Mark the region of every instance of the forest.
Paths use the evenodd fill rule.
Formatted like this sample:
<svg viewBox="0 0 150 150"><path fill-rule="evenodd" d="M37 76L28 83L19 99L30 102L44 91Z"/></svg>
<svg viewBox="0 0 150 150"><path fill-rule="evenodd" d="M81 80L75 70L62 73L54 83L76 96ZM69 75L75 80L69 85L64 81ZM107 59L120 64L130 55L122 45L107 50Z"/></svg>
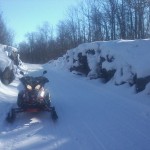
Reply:
<svg viewBox="0 0 150 150"><path fill-rule="evenodd" d="M105 41L121 39L145 39L150 37L150 0L84 0L76 7L68 8L67 15L65 20L60 20L55 30L53 27L46 22L43 23L36 31L26 34L26 40L18 44L19 53L22 61L30 63L43 63L47 62L52 59L55 59L63 55L67 50L75 47L82 43L87 43L95 41ZM14 35L12 31L8 29L6 24L4 21L2 13L1 12L0 19L0 43L3 44L12 45L13 43Z"/></svg>

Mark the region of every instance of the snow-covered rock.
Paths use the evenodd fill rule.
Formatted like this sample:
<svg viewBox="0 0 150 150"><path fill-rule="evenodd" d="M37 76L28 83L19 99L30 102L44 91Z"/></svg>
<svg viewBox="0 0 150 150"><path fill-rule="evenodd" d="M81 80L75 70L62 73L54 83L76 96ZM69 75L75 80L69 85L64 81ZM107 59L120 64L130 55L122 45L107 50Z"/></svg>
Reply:
<svg viewBox="0 0 150 150"><path fill-rule="evenodd" d="M19 55L17 49L13 47L5 45L1 45L0 43L0 80L3 82L1 83L8 84L13 81L14 77L15 79L15 75L17 72L18 66L22 64L21 60L19 59Z"/></svg>
<svg viewBox="0 0 150 150"><path fill-rule="evenodd" d="M107 81L111 80L117 85L128 83L131 85L136 85L136 91L138 92L143 90L148 82L150 82L150 66L147 64L150 64L150 42L149 38L144 40L126 40L104 41L98 41L90 43L86 43L82 44L75 48L67 51L67 52L64 56L53 62L54 63L60 66L67 67L70 71L74 71L82 73L91 78L101 78L105 81L103 82L109 82ZM141 81L140 83L141 79L142 77L142 83Z"/></svg>

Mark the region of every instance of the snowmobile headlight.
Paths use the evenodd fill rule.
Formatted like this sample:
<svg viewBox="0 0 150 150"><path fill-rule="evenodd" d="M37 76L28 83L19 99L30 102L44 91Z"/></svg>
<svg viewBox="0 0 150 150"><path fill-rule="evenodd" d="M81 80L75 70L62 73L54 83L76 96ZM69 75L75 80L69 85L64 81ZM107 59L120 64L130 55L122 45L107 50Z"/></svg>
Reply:
<svg viewBox="0 0 150 150"><path fill-rule="evenodd" d="M43 90L40 94L41 97L44 97L45 93Z"/></svg>
<svg viewBox="0 0 150 150"><path fill-rule="evenodd" d="M41 86L39 84L34 87L36 88L34 89L39 90Z"/></svg>
<svg viewBox="0 0 150 150"><path fill-rule="evenodd" d="M28 85L27 84L27 89L30 90L32 90L32 86Z"/></svg>

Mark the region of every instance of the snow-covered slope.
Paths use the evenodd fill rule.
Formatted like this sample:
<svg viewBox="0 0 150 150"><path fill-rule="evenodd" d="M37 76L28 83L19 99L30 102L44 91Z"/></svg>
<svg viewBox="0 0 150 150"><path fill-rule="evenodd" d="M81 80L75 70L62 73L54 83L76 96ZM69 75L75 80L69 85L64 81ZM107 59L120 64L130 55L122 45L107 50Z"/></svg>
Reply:
<svg viewBox="0 0 150 150"><path fill-rule="evenodd" d="M26 66L30 74L35 76L40 75L43 69L49 70L47 76L50 81L47 86L51 92L53 106L55 105L59 118L56 123L52 122L48 113L43 113L19 114L13 124L9 124L5 122L5 116L10 107L15 106L18 91L20 87L18 79L17 79L7 87L3 85L0 85L0 115L0 149L3 150L66 150L150 150L150 100L150 96L144 94L144 92L135 95L133 88L128 88L127 84L123 85L119 87L112 84L110 82L106 84L100 84L99 79L95 80L92 80L71 74L67 71L58 69L51 64L48 64L43 66L35 65L28 65Z"/></svg>

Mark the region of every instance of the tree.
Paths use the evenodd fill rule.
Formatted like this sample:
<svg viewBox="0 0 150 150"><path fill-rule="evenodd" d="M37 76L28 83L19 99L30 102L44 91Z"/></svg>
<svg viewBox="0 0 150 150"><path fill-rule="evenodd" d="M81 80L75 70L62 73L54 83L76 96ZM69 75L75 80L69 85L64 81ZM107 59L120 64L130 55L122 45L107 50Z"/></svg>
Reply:
<svg viewBox="0 0 150 150"><path fill-rule="evenodd" d="M5 23L1 12L0 15L0 43L3 44L8 45L12 45L13 43L14 35L12 30L11 32L11 30L7 28L6 23Z"/></svg>

